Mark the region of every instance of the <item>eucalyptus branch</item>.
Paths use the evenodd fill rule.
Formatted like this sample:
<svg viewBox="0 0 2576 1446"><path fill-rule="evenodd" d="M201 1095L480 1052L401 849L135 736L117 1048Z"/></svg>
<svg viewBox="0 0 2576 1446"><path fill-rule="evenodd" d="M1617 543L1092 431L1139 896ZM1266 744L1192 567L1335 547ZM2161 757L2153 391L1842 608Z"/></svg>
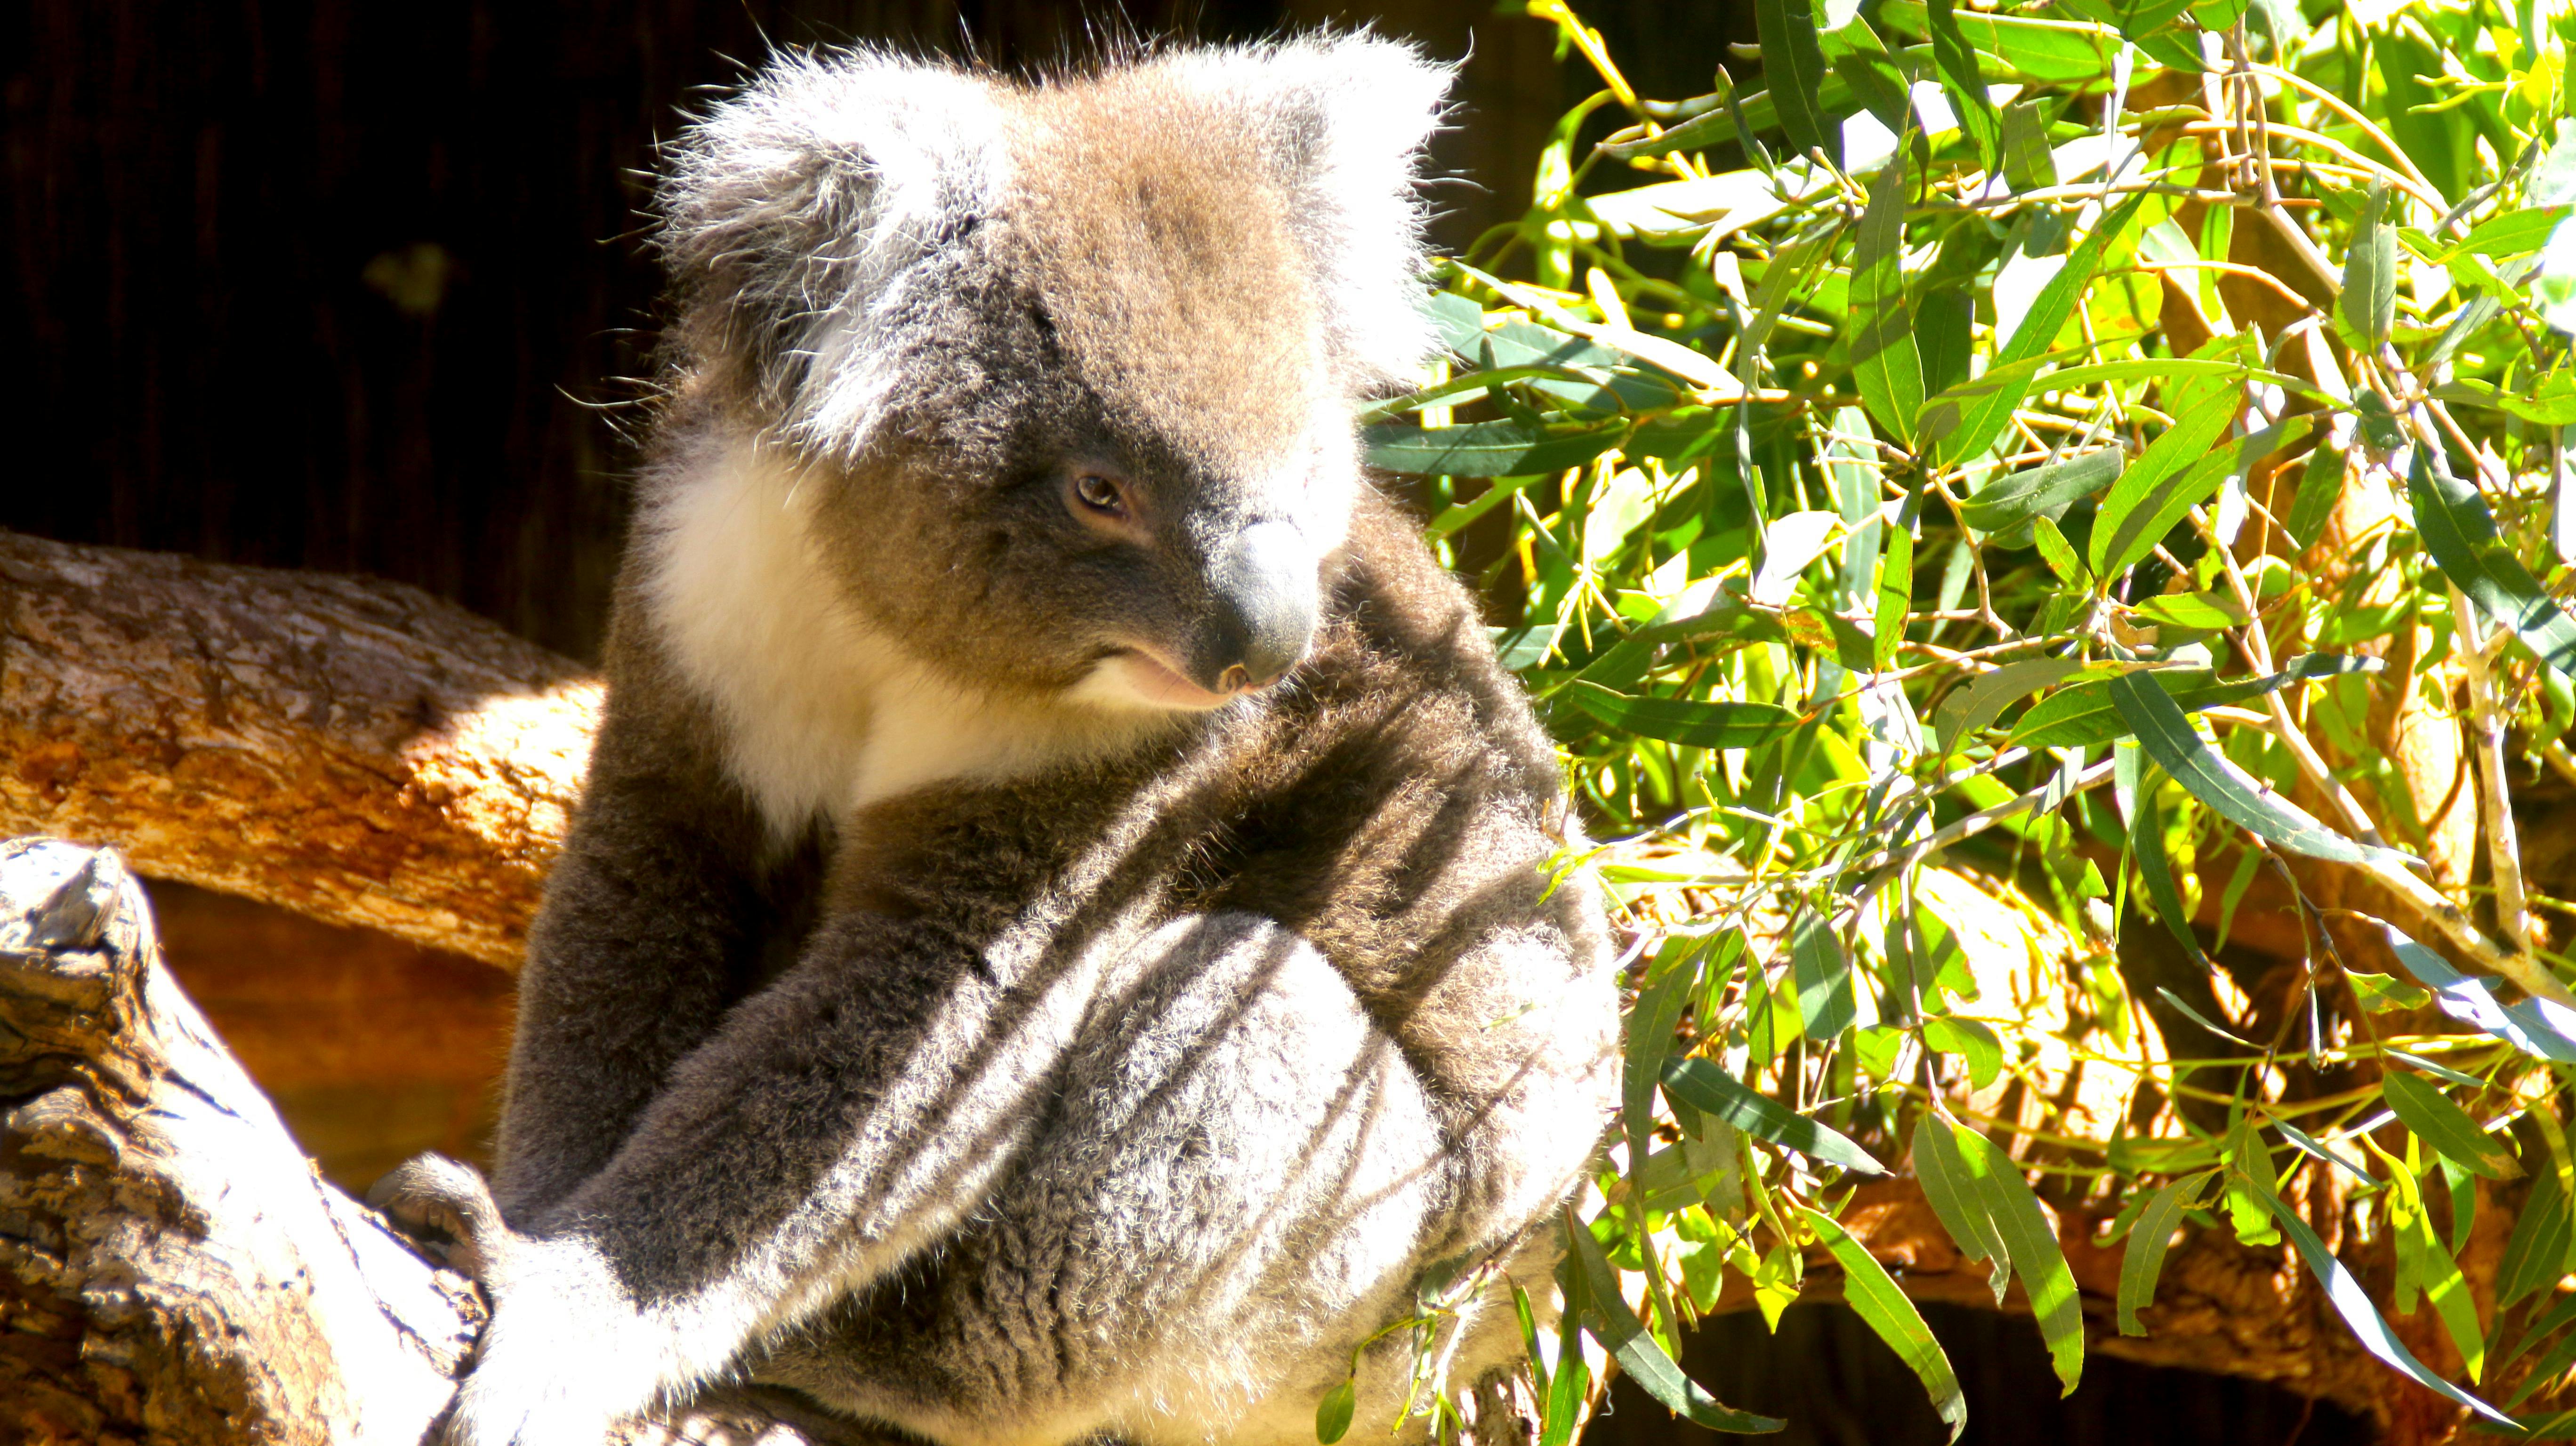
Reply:
<svg viewBox="0 0 2576 1446"><path fill-rule="evenodd" d="M1873 896L1898 874L1936 852L2037 808L2053 796L2068 798L2112 780L2116 761L2105 759L2061 787L2057 778L2004 802L1956 820L1925 839L1902 850L1886 850L1848 866L1846 872L1876 865L1878 869L1862 886L1849 894L1854 907Z"/></svg>
<svg viewBox="0 0 2576 1446"><path fill-rule="evenodd" d="M2347 829L2362 841L2374 847L2387 847L2376 825L2346 785L2336 777L2289 711L2285 690L2276 689L2264 695L2274 735L2290 753L2304 781L2320 795L2328 799ZM2270 674L2276 670L2253 590L2231 548L2218 540L2202 509L2194 508L2191 516L2219 559L2232 594L2250 621L2240 632L2249 660L2260 674Z"/></svg>
<svg viewBox="0 0 2576 1446"><path fill-rule="evenodd" d="M2527 914L2528 908L2516 826L2509 802L2504 733L2482 635L2487 629L2482 617L2455 586L2449 590L2454 622L2454 649L2467 678L2472 744L2480 808L2487 839L2499 930L2518 954L2528 954L2532 946Z"/></svg>

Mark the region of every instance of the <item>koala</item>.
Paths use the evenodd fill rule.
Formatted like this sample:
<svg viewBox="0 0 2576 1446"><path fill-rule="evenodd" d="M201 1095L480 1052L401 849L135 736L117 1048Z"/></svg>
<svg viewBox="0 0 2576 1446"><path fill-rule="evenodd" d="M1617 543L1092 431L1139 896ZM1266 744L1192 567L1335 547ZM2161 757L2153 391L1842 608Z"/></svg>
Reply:
<svg viewBox="0 0 2576 1446"><path fill-rule="evenodd" d="M1512 1285L1549 1302L1558 1208L1585 1175L1612 1105L1616 997L1599 894L1560 860L1583 849L1552 748L1462 590L1364 474L1353 417L1428 354L1414 172L1450 75L1402 44L1363 34L1145 53L1031 81L866 51L782 57L675 141L658 194L658 244L673 283L668 373L611 619L606 709L581 806L532 931L492 1178L424 1158L379 1192L400 1211L453 1221L493 1312L444 1429L462 1446L576 1446L630 1415L743 1383L798 1393L837 1418L943 1446L1309 1442L1318 1398L1356 1372L1361 1429L1393 1430L1414 1398L1414 1329L1431 1331L1447 1384L1491 1382L1520 1352ZM1448 1307L1409 1331L1424 1281L1449 1281Z"/></svg>

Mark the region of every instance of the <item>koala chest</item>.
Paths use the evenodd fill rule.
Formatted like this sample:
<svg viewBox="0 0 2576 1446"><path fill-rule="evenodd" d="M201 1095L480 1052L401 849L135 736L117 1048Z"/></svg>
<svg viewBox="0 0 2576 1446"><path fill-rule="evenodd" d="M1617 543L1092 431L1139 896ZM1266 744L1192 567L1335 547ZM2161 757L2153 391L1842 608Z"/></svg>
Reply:
<svg viewBox="0 0 2576 1446"><path fill-rule="evenodd" d="M640 535L647 569L643 598L653 631L674 668L713 713L728 770L781 836L912 789L952 780L1002 781L1041 769L1093 741L1049 710L989 696L920 664L867 623L806 533L790 468L746 443L714 441L683 452L655 482Z"/></svg>

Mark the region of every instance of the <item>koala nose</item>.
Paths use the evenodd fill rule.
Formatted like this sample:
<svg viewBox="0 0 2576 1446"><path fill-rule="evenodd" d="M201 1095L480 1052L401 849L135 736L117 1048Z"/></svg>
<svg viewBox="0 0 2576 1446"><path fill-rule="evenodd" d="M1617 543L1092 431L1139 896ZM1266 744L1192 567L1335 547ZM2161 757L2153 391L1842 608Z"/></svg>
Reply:
<svg viewBox="0 0 2576 1446"><path fill-rule="evenodd" d="M1243 529L1218 553L1210 572L1220 650L1211 684L1216 692L1229 693L1266 686L1282 676L1305 656L1318 620L1319 559L1299 529L1285 522L1261 522Z"/></svg>

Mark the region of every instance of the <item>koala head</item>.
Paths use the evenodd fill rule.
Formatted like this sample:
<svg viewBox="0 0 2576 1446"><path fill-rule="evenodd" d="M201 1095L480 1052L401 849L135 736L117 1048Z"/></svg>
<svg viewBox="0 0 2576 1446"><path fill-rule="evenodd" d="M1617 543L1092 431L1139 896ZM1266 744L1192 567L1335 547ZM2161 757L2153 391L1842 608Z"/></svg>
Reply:
<svg viewBox="0 0 2576 1446"><path fill-rule="evenodd" d="M848 608L925 664L963 682L1116 710L1207 710L1283 676L1306 652L1361 478L1351 411L1364 396L1403 383L1429 346L1414 293L1421 257L1413 171L1451 77L1401 43L1357 35L1151 55L1086 74L1023 82L866 52L781 59L681 138L662 189L660 241L677 288L675 346L682 390L708 418L792 459L795 511Z"/></svg>

